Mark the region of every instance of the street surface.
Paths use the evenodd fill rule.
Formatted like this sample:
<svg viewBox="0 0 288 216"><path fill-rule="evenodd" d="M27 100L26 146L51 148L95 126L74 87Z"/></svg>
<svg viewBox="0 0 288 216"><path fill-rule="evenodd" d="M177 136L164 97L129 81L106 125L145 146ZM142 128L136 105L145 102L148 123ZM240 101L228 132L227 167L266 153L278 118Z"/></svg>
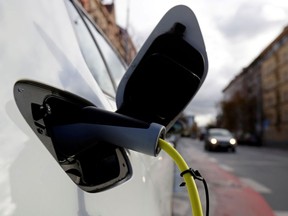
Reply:
<svg viewBox="0 0 288 216"><path fill-rule="evenodd" d="M199 170L208 183L210 198L210 216L245 216L274 216L288 216L288 151L266 147L238 146L236 153L228 152L208 152L204 151L204 142L195 139L185 138L181 138L176 147L191 168ZM175 167L175 176L173 210L173 216L186 216L191 215L191 210L185 187L178 187L183 181L176 166ZM204 212L206 207L204 190L201 182L196 182L198 186Z"/></svg>

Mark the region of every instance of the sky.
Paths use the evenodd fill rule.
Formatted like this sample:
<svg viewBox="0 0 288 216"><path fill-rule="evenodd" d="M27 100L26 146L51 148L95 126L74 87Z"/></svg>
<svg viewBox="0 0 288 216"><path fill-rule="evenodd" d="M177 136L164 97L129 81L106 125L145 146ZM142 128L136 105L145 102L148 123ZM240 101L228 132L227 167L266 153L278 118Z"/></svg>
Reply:
<svg viewBox="0 0 288 216"><path fill-rule="evenodd" d="M288 25L288 0L185 0L114 0L116 12L116 19L118 24L122 27L127 29L138 50L140 48L154 28L166 12L174 6L180 4L188 6L195 14L200 26L206 47L209 64L208 74L204 83L196 95L186 109L185 112L195 115L198 125L202 126L214 120L217 113L217 105L221 100L223 96L222 91L236 75L240 73L244 67L248 66L281 32L284 27Z"/></svg>

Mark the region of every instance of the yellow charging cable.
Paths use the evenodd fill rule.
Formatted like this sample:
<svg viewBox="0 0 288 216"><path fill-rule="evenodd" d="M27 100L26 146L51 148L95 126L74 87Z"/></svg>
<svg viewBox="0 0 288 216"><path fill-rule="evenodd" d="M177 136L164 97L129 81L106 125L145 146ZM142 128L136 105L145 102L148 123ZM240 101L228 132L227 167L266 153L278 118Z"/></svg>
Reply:
<svg viewBox="0 0 288 216"><path fill-rule="evenodd" d="M190 173L187 172L182 175L186 184L186 187L188 191L193 216L203 216L202 206L197 187L193 178ZM189 168L186 162L185 161L175 148L169 143L162 139L161 140L160 138L158 143L160 148L164 150L174 161L178 167L181 173L182 172L189 170Z"/></svg>

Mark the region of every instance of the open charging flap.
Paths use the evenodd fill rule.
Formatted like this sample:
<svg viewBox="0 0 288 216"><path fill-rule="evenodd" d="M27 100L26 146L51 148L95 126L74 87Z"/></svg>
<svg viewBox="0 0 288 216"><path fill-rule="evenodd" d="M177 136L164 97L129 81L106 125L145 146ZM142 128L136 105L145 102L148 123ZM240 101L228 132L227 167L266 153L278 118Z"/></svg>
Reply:
<svg viewBox="0 0 288 216"><path fill-rule="evenodd" d="M202 84L206 76L208 69L208 63L206 51L201 31L194 13L187 6L179 5L168 11L160 21L146 41L129 67L126 73L121 81L117 91L116 99L118 111L116 112L147 122L155 122L165 126L168 130L177 119L177 118L192 99Z"/></svg>

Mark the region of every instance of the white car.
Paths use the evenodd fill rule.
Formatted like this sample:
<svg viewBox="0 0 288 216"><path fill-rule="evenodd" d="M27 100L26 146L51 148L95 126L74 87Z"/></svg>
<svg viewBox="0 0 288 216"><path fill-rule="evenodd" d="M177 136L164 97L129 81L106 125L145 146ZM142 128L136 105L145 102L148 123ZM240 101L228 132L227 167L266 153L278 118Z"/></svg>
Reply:
<svg viewBox="0 0 288 216"><path fill-rule="evenodd" d="M136 215L163 216L171 215L171 205L173 178L173 163L165 153L146 144L151 138L163 137L203 83L208 69L207 57L200 29L192 11L184 6L175 7L163 17L127 71L125 66L97 27L91 21L79 4L73 0L10 0L0 2L0 69L1 73L0 110L0 216L17 215L37 216L76 215L103 216L124 215L129 216ZM183 93L181 81L185 85L192 84L190 93ZM173 89L163 88L173 81L177 81ZM175 93L175 88L177 94L183 94L183 98L176 97L171 99L171 93ZM190 57L179 55L177 46ZM131 132L130 137L125 136L127 127ZM180 76L176 76L171 68L180 72ZM196 61L190 65L191 55ZM139 145L135 147L134 140L139 140ZM174 40L171 47L167 46Z"/></svg>

